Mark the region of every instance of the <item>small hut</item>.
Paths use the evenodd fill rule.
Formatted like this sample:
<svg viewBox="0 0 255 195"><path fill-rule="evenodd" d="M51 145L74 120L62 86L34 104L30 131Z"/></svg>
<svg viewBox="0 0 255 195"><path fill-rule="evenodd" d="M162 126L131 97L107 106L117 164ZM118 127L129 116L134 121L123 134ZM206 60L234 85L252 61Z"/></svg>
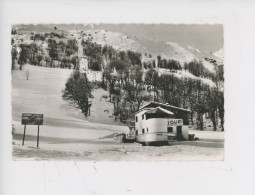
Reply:
<svg viewBox="0 0 255 195"><path fill-rule="evenodd" d="M144 143L167 142L173 140L189 140L189 134L188 130L189 118L190 110L177 107L167 104L160 103L156 102L150 102L144 106L140 108L140 109L135 115L135 124L136 138L137 142Z"/></svg>

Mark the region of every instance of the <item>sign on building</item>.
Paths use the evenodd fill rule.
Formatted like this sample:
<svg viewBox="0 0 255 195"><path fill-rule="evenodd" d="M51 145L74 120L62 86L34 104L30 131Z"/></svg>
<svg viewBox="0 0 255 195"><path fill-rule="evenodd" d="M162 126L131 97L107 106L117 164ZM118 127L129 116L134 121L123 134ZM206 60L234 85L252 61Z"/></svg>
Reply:
<svg viewBox="0 0 255 195"><path fill-rule="evenodd" d="M167 125L168 126L182 126L183 124L183 120L181 119L169 119Z"/></svg>

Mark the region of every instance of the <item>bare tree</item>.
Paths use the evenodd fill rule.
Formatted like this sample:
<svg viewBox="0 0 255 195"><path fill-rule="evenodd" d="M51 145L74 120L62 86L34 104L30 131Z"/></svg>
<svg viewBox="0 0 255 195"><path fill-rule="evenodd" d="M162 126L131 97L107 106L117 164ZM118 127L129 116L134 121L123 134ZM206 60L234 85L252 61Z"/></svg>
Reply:
<svg viewBox="0 0 255 195"><path fill-rule="evenodd" d="M31 72L27 69L25 72L26 79L29 80L30 76L31 76Z"/></svg>

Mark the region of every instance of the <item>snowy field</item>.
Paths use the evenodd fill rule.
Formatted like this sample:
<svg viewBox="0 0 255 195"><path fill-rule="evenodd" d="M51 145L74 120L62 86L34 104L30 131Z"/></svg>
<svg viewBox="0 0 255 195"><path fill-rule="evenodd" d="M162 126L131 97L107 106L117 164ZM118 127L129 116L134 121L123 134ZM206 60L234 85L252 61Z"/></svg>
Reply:
<svg viewBox="0 0 255 195"><path fill-rule="evenodd" d="M190 133L193 133L200 139L192 142L173 142L170 146L154 147L145 147L135 143L119 143L114 141L112 137L114 133L129 132L128 127L118 122L115 122L112 113L113 105L101 96L108 95L108 92L101 89L97 89L93 91L94 99L92 99L91 115L86 119L83 114L70 103L62 99L62 91L65 87L65 83L72 71L65 69L56 69L36 67L28 65L21 71L14 71L12 74L12 118L13 116L12 124L14 128L13 139L13 160L75 160L98 161L151 161L188 160L224 160L224 132L202 131L195 131L191 130ZM22 147L22 139L24 126L21 123L21 115L23 112L44 114L44 123L40 128L40 141L39 148L36 147L37 126L27 126L25 143ZM31 71L31 78L26 81L25 74L26 70Z"/></svg>

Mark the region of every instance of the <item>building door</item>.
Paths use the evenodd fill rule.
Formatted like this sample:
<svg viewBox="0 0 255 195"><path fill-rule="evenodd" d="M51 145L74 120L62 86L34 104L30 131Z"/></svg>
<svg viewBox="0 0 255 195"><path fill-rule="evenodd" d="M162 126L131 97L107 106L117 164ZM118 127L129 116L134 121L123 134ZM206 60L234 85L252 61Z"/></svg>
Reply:
<svg viewBox="0 0 255 195"><path fill-rule="evenodd" d="M171 135L172 134L169 135L168 133L173 133L173 127L167 127L167 132L169 142L170 140L174 140L174 138L173 134Z"/></svg>
<svg viewBox="0 0 255 195"><path fill-rule="evenodd" d="M185 140L183 139L182 130L182 126L177 126L177 140L180 141Z"/></svg>

